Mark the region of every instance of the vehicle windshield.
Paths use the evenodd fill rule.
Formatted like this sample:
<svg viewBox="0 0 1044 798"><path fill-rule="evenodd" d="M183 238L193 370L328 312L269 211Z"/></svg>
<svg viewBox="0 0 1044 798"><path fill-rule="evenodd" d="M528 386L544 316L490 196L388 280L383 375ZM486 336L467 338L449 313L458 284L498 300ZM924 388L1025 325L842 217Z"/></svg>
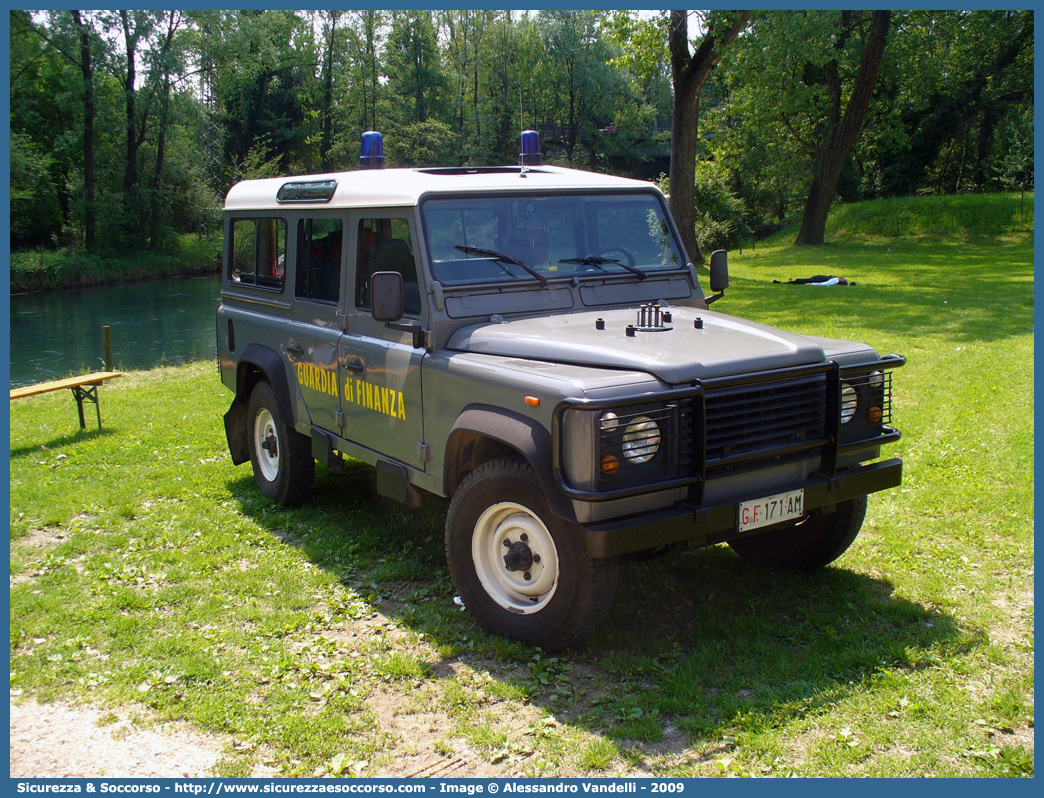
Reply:
<svg viewBox="0 0 1044 798"><path fill-rule="evenodd" d="M660 198L649 192L608 194L557 194L542 196L500 196L433 198L423 201L422 213L434 278L446 286L481 283L538 280L542 283L559 278L621 276L639 279L686 265L681 247L673 235Z"/></svg>

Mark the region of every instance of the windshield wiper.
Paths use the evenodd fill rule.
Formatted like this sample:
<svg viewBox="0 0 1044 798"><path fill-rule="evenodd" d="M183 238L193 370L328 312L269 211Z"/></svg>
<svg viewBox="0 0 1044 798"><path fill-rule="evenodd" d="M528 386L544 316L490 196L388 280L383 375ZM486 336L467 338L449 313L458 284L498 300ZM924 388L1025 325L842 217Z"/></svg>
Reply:
<svg viewBox="0 0 1044 798"><path fill-rule="evenodd" d="M583 265L591 265L599 267L604 264L611 263L619 266L629 272L638 276L641 281L648 277L647 273L635 267L631 266L616 259L595 255L578 258L572 258L559 260L560 263Z"/></svg>
<svg viewBox="0 0 1044 798"><path fill-rule="evenodd" d="M462 245L458 245L454 248L466 254L474 254L519 266L541 283L542 287L549 287L548 279L531 267L509 255L497 251Z"/></svg>

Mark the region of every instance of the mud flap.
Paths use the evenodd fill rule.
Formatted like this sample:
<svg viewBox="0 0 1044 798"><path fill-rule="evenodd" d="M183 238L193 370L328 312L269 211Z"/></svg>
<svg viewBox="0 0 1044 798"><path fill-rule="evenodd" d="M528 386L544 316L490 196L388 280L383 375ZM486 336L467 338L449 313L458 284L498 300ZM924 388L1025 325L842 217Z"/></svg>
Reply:
<svg viewBox="0 0 1044 798"><path fill-rule="evenodd" d="M229 411L223 417L228 446L233 464L238 465L249 461L250 457L247 437L248 415L248 404L237 399L232 402Z"/></svg>
<svg viewBox="0 0 1044 798"><path fill-rule="evenodd" d="M376 489L378 494L414 508L419 508L422 503L422 497L420 491L409 482L407 470L402 464L385 461L379 461L376 465Z"/></svg>
<svg viewBox="0 0 1044 798"><path fill-rule="evenodd" d="M313 459L335 471L346 471L344 461L339 453L335 450L333 436L313 426L311 430L311 446Z"/></svg>

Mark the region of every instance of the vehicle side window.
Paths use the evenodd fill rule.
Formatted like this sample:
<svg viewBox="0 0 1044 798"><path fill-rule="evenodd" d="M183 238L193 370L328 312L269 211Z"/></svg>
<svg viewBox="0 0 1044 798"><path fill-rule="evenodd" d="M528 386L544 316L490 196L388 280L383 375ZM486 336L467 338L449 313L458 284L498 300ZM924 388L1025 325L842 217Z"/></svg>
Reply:
<svg viewBox="0 0 1044 798"><path fill-rule="evenodd" d="M252 285L282 290L285 278L286 236L286 222L280 218L233 219L231 230L230 258L228 280L232 283Z"/></svg>
<svg viewBox="0 0 1044 798"><path fill-rule="evenodd" d="M370 218L361 220L359 227L359 245L356 293L356 306L361 309L370 309L370 281L374 273L381 271L397 271L402 275L404 292L404 313L410 316L419 316L421 308L416 262L407 219Z"/></svg>
<svg viewBox="0 0 1044 798"><path fill-rule="evenodd" d="M297 298L323 302L337 303L339 296L342 261L343 221L337 218L299 219L297 230L297 250L295 292Z"/></svg>

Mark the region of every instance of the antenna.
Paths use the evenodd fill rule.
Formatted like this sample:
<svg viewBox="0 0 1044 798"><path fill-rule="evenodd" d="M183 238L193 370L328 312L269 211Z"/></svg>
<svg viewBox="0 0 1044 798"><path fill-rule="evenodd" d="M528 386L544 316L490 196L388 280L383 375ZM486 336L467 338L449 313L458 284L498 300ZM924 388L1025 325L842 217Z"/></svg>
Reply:
<svg viewBox="0 0 1044 798"><path fill-rule="evenodd" d="M519 85L520 132L520 140L524 139L525 129L523 119L523 106L521 81ZM528 170L525 158L522 159L520 176L524 176Z"/></svg>

